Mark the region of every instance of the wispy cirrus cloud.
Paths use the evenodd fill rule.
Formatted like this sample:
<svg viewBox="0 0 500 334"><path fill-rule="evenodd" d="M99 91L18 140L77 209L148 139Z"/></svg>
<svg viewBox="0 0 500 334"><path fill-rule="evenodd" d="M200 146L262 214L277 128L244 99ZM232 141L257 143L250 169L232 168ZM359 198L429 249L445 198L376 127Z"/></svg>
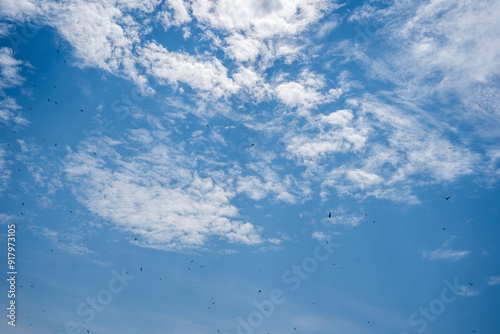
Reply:
<svg viewBox="0 0 500 334"><path fill-rule="evenodd" d="M466 250L462 250L450 249L449 244L453 238L453 237L443 243L440 247L432 251L422 251L422 257L429 260L447 260L456 261L464 258L470 255L470 251ZM468 290L464 290L464 293L467 293Z"/></svg>

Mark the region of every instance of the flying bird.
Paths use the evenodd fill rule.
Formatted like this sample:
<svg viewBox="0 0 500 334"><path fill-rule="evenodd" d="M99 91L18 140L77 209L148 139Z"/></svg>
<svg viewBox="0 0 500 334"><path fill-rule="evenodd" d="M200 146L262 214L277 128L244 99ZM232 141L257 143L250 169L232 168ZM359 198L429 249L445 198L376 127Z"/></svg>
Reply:
<svg viewBox="0 0 500 334"><path fill-rule="evenodd" d="M141 273L142 271L142 266L140 269Z"/></svg>
<svg viewBox="0 0 500 334"><path fill-rule="evenodd" d="M258 293L261 293L261 290L259 290Z"/></svg>
<svg viewBox="0 0 500 334"><path fill-rule="evenodd" d="M251 147L255 145L256 144L252 144L250 145Z"/></svg>
<svg viewBox="0 0 500 334"><path fill-rule="evenodd" d="M473 283L469 282L470 285L473 286Z"/></svg>
<svg viewBox="0 0 500 334"><path fill-rule="evenodd" d="M80 110L83 114L84 111L81 109Z"/></svg>
<svg viewBox="0 0 500 334"><path fill-rule="evenodd" d="M329 214L329 218L331 218L331 211Z"/></svg>
<svg viewBox="0 0 500 334"><path fill-rule="evenodd" d="M442 228L442 230L446 230L446 228Z"/></svg>
<svg viewBox="0 0 500 334"><path fill-rule="evenodd" d="M447 200L448 200L452 197L450 196L446 197L443 197Z"/></svg>

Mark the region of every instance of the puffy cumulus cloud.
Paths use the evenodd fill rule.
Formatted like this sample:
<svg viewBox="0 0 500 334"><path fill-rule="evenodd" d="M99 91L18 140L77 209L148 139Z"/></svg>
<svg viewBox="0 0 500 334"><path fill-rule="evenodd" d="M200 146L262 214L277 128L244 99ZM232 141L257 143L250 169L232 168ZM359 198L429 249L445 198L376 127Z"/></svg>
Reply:
<svg viewBox="0 0 500 334"><path fill-rule="evenodd" d="M194 162L187 157L181 148L177 149L159 142L134 158L122 158L117 152L118 141L98 144L88 141L87 147L68 156L65 171L67 179L74 184L75 195L91 212L110 221L118 230L140 236L140 246L177 251L193 249L203 249L208 247L211 238L224 239L229 242L250 245L262 243L257 228L250 223L238 220L238 209L229 203L235 195L229 178L217 177L203 177L194 170ZM98 151L99 155L95 156L92 151ZM146 134L138 133L142 139Z"/></svg>
<svg viewBox="0 0 500 334"><path fill-rule="evenodd" d="M133 50L134 46L140 42L141 26L129 15L123 12L120 8L106 3L99 3L80 1L68 3L48 3L43 6L44 20L52 26L56 27L62 36L73 46L78 57L83 60L85 65L98 67L117 75L123 75L130 78L140 86L144 86L147 81L145 77L140 75L135 63Z"/></svg>
<svg viewBox="0 0 500 334"><path fill-rule="evenodd" d="M365 217L358 214L348 213L344 207L338 207L338 208L332 211L332 215L331 218L325 218L325 221L337 225L343 225L349 227L354 227L358 225L363 219Z"/></svg>
<svg viewBox="0 0 500 334"><path fill-rule="evenodd" d="M101 68L114 74L129 78L141 86L145 86L147 82L146 78L139 73L135 63L133 49L134 45L140 42L140 37L144 32L142 26L126 11L134 11L141 10L147 12L153 10L158 1L142 1L138 2L126 1L107 1L99 2L79 0L56 2L42 0L40 1L22 1L26 6L18 6L9 10L5 9L8 4L2 2L0 10L12 19L33 21L41 25L48 25L54 28L73 46L76 56L83 61L83 65Z"/></svg>
<svg viewBox="0 0 500 334"><path fill-rule="evenodd" d="M488 280L487 284L491 286L494 285L500 285L500 276L490 276Z"/></svg>
<svg viewBox="0 0 500 334"><path fill-rule="evenodd" d="M315 24L326 14L339 7L330 1L316 0L299 1L295 0L290 1L274 0L233 1L223 0L218 1L196 0L191 2L192 15L205 29L209 30L215 45L223 50L229 58L238 63L246 63L257 64L261 68L269 68L276 59L283 59L287 65L296 60L307 58L302 52L305 42L296 43L301 39L308 28ZM332 24L325 25L324 35L335 27L337 21L332 21Z"/></svg>
<svg viewBox="0 0 500 334"><path fill-rule="evenodd" d="M309 176L320 181L323 188L334 188L339 194L363 198L370 196L415 204L420 202L413 193L416 188L433 183L452 182L464 176L475 174L480 175L494 169L495 160L474 152L463 143L452 138L457 135L451 128L423 110L418 105L396 100L385 102L368 94L357 100L349 99L346 104L351 109L342 109L325 114L308 115L306 123L291 122L283 139L288 154L300 164L306 166Z"/></svg>
<svg viewBox="0 0 500 334"><path fill-rule="evenodd" d="M358 169L354 170L349 170L346 172L346 176L348 180L349 180L355 184L361 189L365 189L368 187L381 183L383 180L380 176L375 174L371 173Z"/></svg>
<svg viewBox="0 0 500 334"><path fill-rule="evenodd" d="M254 39L250 37L246 37L240 34L235 34L226 38L226 43L229 45L225 48L225 52L232 58L238 61L253 61L257 58L260 53L260 49L264 47L261 41Z"/></svg>
<svg viewBox="0 0 500 334"><path fill-rule="evenodd" d="M242 31L260 39L292 34L296 34L306 29L308 25L317 21L322 17L325 11L329 10L332 6L330 1L318 0L308 0L304 1L294 0L285 1L279 0L256 0L250 1L238 0L234 1L228 0L213 1L203 0L194 0L191 6L193 14L199 21L211 27L232 32Z"/></svg>
<svg viewBox="0 0 500 334"><path fill-rule="evenodd" d="M0 3L0 15L8 17L15 19L23 19L26 15L30 15L36 13L37 7L33 1L27 0L5 0Z"/></svg>
<svg viewBox="0 0 500 334"><path fill-rule="evenodd" d="M362 121L354 118L354 113L350 110L339 110L326 115L316 115L309 118L308 128L304 129L293 129L286 137L287 146L286 150L300 161L311 161L315 162L325 158L328 155L336 153L359 152L364 146L368 138L369 129Z"/></svg>
<svg viewBox="0 0 500 334"><path fill-rule="evenodd" d="M172 26L180 26L189 22L192 20L191 16L189 12L190 6L190 2L185 1L181 0L167 0L165 6L167 7L158 14L162 22L167 29Z"/></svg>
<svg viewBox="0 0 500 334"><path fill-rule="evenodd" d="M272 88L270 84L266 82L264 76L254 68L250 67L239 66L232 76L234 82L257 101L262 101L262 100L270 98L272 94Z"/></svg>
<svg viewBox="0 0 500 334"><path fill-rule="evenodd" d="M290 107L300 107L302 113L307 114L306 110L319 106L319 105L333 101L339 97L342 93L342 89L330 89L326 92L324 89L326 85L325 79L323 75L306 70L303 70L298 76L297 80L293 81L287 81L285 77L278 78L275 89L275 93L281 102Z"/></svg>
<svg viewBox="0 0 500 334"><path fill-rule="evenodd" d="M140 86L141 90L151 92L148 75L164 84L176 85L182 83L209 97L219 98L234 94L240 90L239 82L252 97L260 102L270 92L263 71L270 66L276 58L284 57L287 64L299 58L303 46L295 43L297 39L310 25L315 23L326 13L337 7L329 1L319 0L297 1L260 1L213 1L197 0L193 1L171 0L163 2L156 0L133 1L129 0L86 1L82 0L55 2L44 0L34 1L2 2L0 10L13 20L27 20L53 27L73 46L75 54L85 66L97 67L116 75L128 78ZM228 57L238 64L245 63L245 67L238 66L233 74L222 64L225 59L218 59L207 51L204 55L168 51L162 44L148 37L158 20L168 29L173 26L182 27L184 38L190 38L191 30L186 24L193 21L203 28L203 34L209 36L211 51L222 49ZM328 99L331 94L317 93L310 73L306 82L281 82L274 93L288 106L303 105L307 107ZM332 30L334 25L328 24L325 29Z"/></svg>
<svg viewBox="0 0 500 334"><path fill-rule="evenodd" d="M167 82L173 85L177 85L181 83L187 84L197 90L208 92L216 98L236 93L240 88L227 74L227 70L218 59L211 57L208 59L201 59L184 53L176 52L171 52L162 46L154 42L151 42L143 47L139 48L140 62L146 69L148 73L159 79Z"/></svg>
<svg viewBox="0 0 500 334"><path fill-rule="evenodd" d="M438 249L433 251L429 252L424 251L422 254L423 257L430 260L449 260L456 261L465 257L469 255L469 251L460 250L444 249Z"/></svg>

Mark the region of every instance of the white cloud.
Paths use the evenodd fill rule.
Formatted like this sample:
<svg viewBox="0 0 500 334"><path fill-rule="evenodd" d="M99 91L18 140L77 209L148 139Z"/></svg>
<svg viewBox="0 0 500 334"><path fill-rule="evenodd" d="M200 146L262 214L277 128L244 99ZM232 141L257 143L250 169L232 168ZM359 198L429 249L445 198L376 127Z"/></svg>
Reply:
<svg viewBox="0 0 500 334"><path fill-rule="evenodd" d="M193 88L202 92L210 92L214 97L219 97L236 93L240 88L227 74L227 70L218 59L211 57L208 59L199 59L185 53L171 52L157 43L152 42L139 49L139 53L140 63L146 68L147 72L160 80L165 81L175 86L180 83L184 83L189 85Z"/></svg>
<svg viewBox="0 0 500 334"><path fill-rule="evenodd" d="M189 11L190 3L182 0L169 0L165 3L168 9L163 11L159 15L163 23L167 29L171 26L180 26L187 23L191 21L191 17Z"/></svg>
<svg viewBox="0 0 500 334"><path fill-rule="evenodd" d="M464 285L460 285L458 291L458 295L459 295L463 297L472 297L476 296L480 294L480 291L472 288L472 287Z"/></svg>
<svg viewBox="0 0 500 334"><path fill-rule="evenodd" d="M279 79L275 89L276 95L282 102L290 107L300 107L306 109L314 108L321 104L327 103L333 101L339 97L341 93L341 91L331 89L327 92L323 92L322 90L326 85L325 79L323 75L306 70L303 70L298 76L297 81L287 81L282 78Z"/></svg>
<svg viewBox="0 0 500 334"><path fill-rule="evenodd" d="M261 39L276 36L291 35L296 34L306 29L308 25L316 21L323 16L324 12L332 8L331 2L320 0L308 0L304 1L294 0L285 1L277 0L262 0L250 1L238 0L234 1L226 0L215 1L201 0L197 0L192 2L192 11L194 16L201 22L217 29L223 29L230 32L243 31L256 37Z"/></svg>
<svg viewBox="0 0 500 334"><path fill-rule="evenodd" d="M22 18L25 15L34 13L37 9L35 4L31 1L27 0L5 0L0 3L0 15L10 17L16 19Z"/></svg>
<svg viewBox="0 0 500 334"><path fill-rule="evenodd" d="M2 47L0 50L0 91L10 87L19 86L24 82L24 78L20 74L21 66L23 62L14 58L12 49L7 47Z"/></svg>
<svg viewBox="0 0 500 334"><path fill-rule="evenodd" d="M490 276L488 281L487 284L491 286L494 285L500 285L500 276Z"/></svg>
<svg viewBox="0 0 500 334"><path fill-rule="evenodd" d="M254 61L260 53L259 49L263 47L263 46L259 40L244 36L240 34L235 34L225 39L228 45L225 49L226 53L232 58L238 61Z"/></svg>
<svg viewBox="0 0 500 334"><path fill-rule="evenodd" d="M90 211L112 222L119 230L138 236L139 246L178 251L190 249L202 249L208 247L211 238L223 238L229 242L251 245L262 243L257 228L250 223L238 220L238 209L230 203L235 194L231 189L231 179L213 172L214 177L203 177L193 170L193 163L183 151L155 141L151 148L131 159L126 157L122 158L111 145L101 145L97 147L89 141L87 150L71 154L65 170L68 180L74 184L74 193ZM99 152L99 157L92 155L93 150ZM108 161L105 166L103 158Z"/></svg>
<svg viewBox="0 0 500 334"><path fill-rule="evenodd" d="M453 250L448 247L449 243L452 238L451 238L437 249L429 252L424 250L422 253L423 258L431 260L447 260L456 261L464 258L468 256L470 252L466 250ZM464 289L464 293L468 292Z"/></svg>
<svg viewBox="0 0 500 334"><path fill-rule="evenodd" d="M320 231L316 231L312 233L312 238L320 241L327 240L328 238L328 236L322 232Z"/></svg>

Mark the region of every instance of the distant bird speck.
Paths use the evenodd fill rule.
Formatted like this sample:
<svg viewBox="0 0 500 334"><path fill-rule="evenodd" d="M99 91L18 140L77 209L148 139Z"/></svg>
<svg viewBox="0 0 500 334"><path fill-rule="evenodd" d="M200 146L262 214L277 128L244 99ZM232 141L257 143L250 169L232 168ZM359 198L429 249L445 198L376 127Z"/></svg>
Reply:
<svg viewBox="0 0 500 334"><path fill-rule="evenodd" d="M448 197L443 197L447 200L448 200L452 197L450 196Z"/></svg>
<svg viewBox="0 0 500 334"><path fill-rule="evenodd" d="M331 211L328 215L328 218L332 218L332 214Z"/></svg>
<svg viewBox="0 0 500 334"><path fill-rule="evenodd" d="M255 145L256 144L252 144L250 145L251 147Z"/></svg>

